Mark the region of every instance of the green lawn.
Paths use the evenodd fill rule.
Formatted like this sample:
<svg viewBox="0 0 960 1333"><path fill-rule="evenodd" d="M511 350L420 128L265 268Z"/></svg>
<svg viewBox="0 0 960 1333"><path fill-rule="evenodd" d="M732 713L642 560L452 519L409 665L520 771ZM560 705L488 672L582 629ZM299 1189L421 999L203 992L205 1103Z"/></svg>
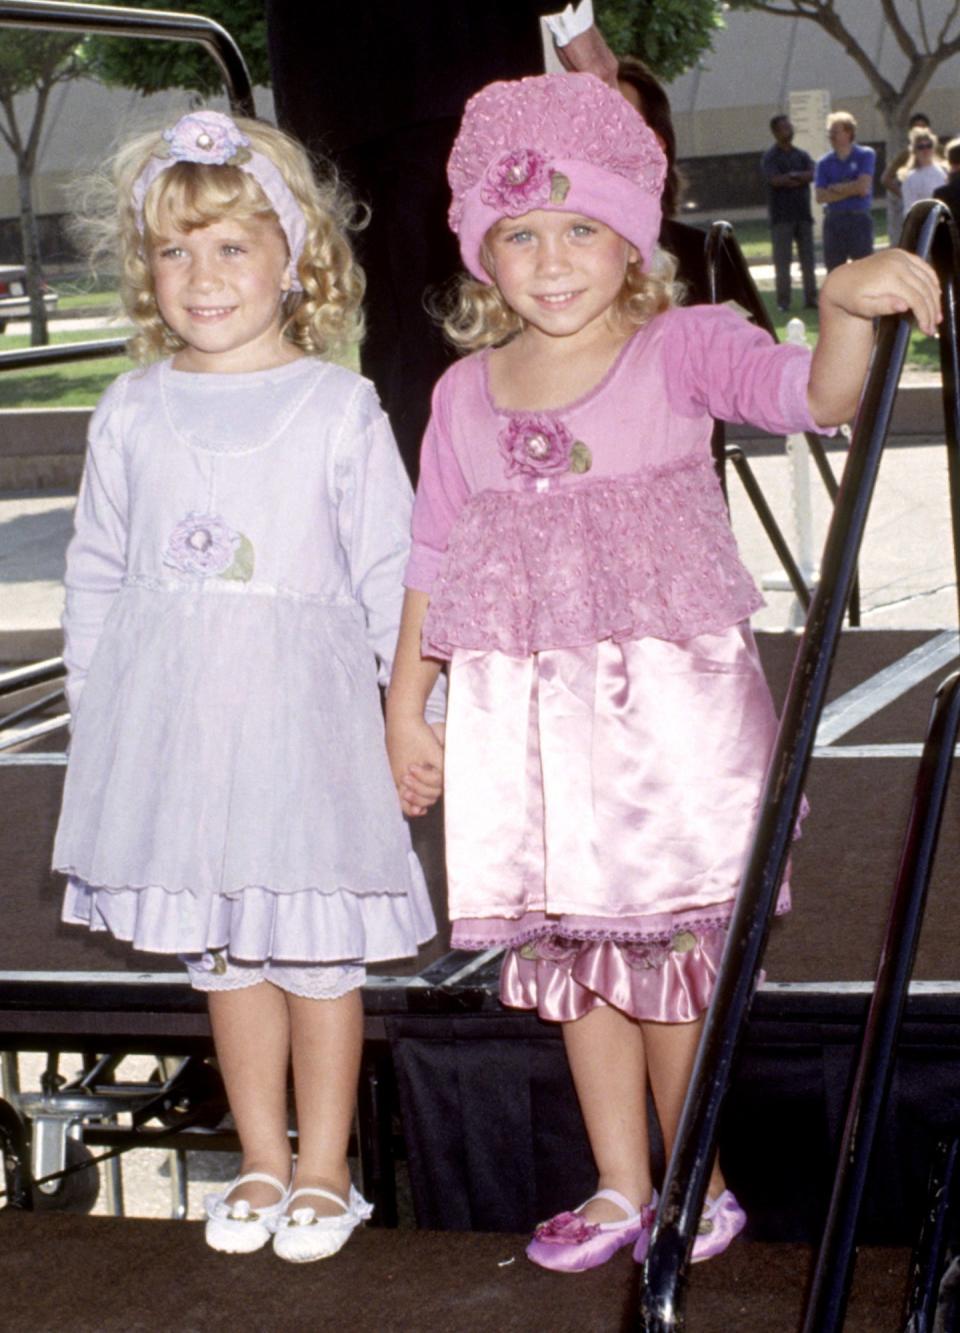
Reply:
<svg viewBox="0 0 960 1333"><path fill-rule="evenodd" d="M749 263L772 263L772 251L769 224L765 219L741 220L734 224L736 237L745 256ZM875 244L877 248L885 248L888 244L887 217L885 208L878 208L873 210L875 233Z"/></svg>
<svg viewBox="0 0 960 1333"><path fill-rule="evenodd" d="M781 341L786 341L788 322L794 318L801 318L804 324L810 346L815 345L819 332L819 312L800 308L802 293L794 288L794 310L783 313L776 308L775 296L772 290L762 290L760 295ZM908 363L915 368L937 372L940 368L938 339L926 336L915 330L911 336L908 358Z"/></svg>
<svg viewBox="0 0 960 1333"><path fill-rule="evenodd" d="M37 368L0 371L0 408L93 406L112 380L133 365L125 355ZM57 331L54 323L51 338L53 344L100 340L124 335L121 329L99 329L63 332ZM29 346L29 337L25 335L2 335L0 339L0 352Z"/></svg>

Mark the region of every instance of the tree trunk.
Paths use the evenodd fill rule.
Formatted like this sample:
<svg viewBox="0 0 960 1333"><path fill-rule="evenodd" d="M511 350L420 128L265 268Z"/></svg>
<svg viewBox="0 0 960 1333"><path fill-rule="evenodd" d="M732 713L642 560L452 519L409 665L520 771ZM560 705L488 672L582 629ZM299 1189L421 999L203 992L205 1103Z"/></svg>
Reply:
<svg viewBox="0 0 960 1333"><path fill-rule="evenodd" d="M32 176L25 162L18 159L18 185L20 209L20 224L24 265L26 270L26 283L30 304L31 346L46 345L49 341L46 307L43 298L44 287L38 229L33 203Z"/></svg>

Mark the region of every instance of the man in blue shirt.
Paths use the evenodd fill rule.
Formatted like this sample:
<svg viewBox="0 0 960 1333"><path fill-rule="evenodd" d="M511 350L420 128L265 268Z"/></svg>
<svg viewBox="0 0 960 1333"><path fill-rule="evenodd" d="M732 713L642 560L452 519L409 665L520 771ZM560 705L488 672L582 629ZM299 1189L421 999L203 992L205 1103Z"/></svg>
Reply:
<svg viewBox="0 0 960 1333"><path fill-rule="evenodd" d="M828 272L851 259L864 258L873 252L873 222L871 212L875 155L872 149L858 145L855 141L857 122L849 112L837 112L828 116L826 124L832 151L818 160L815 177L816 199L826 207L823 236L825 265Z"/></svg>
<svg viewBox="0 0 960 1333"><path fill-rule="evenodd" d="M781 114L771 118L770 128L776 142L762 157L762 170L768 189L769 212L776 279L776 297L779 310L783 313L789 309L791 294L790 272L793 244L795 239L802 275L805 306L816 309L817 297L814 266L813 227L810 198L810 186L814 173L814 162L807 153L793 145L793 126L788 116Z"/></svg>

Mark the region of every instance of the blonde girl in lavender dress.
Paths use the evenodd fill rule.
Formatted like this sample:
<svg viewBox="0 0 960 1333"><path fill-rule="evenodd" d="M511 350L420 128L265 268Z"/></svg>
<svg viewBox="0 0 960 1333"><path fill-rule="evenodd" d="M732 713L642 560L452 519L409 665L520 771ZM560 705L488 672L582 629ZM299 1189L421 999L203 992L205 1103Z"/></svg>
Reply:
<svg viewBox="0 0 960 1333"><path fill-rule="evenodd" d="M446 836L454 944L467 948L504 947L501 999L560 1022L600 1181L594 1198L540 1225L527 1253L536 1263L566 1272L593 1267L629 1243L643 1260L656 1210L645 1114L650 1085L668 1152L671 1148L755 818L776 720L747 620L762 601L737 554L710 455L711 416L750 421L777 432L829 427L852 415L870 354L873 315L913 308L923 328L933 329L940 314L935 277L916 257L893 251L838 269L823 287L818 351L778 345L729 309L675 307L668 268L655 249L666 160L651 131L624 98L589 75L561 75L490 85L470 101L447 168L454 198L450 215L468 271L449 330L471 352L440 379L424 444L403 619L387 715L391 765L406 811L420 814L433 800L426 779L443 755L422 712L443 658L451 659L445 755ZM706 1259L727 1246L746 1219L716 1166L692 1258Z"/></svg>
<svg viewBox="0 0 960 1333"><path fill-rule="evenodd" d="M131 351L145 366L122 376L107 390L93 417L66 578L65 655L74 731L53 864L68 876L64 919L185 960L193 986L207 992L216 1051L242 1147L242 1177L207 1202L206 1240L219 1250L246 1253L270 1241L284 1259L304 1261L334 1253L371 1210L349 1180L347 1157L362 1040L361 990L367 962L412 955L434 930L431 908L387 765L378 682L389 670L399 618L412 495L386 419L370 384L321 355L357 336L363 283L345 235L345 205L330 182L318 186L302 148L269 126L202 110L129 145L116 159L113 219L126 311L136 327ZM287 1073L292 1059L300 1153L292 1167L287 1127Z"/></svg>

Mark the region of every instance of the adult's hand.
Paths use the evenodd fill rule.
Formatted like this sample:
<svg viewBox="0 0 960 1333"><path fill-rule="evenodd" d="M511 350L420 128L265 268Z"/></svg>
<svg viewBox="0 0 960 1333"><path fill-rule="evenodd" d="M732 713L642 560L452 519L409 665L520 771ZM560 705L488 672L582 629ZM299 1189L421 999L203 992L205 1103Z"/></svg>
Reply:
<svg viewBox="0 0 960 1333"><path fill-rule="evenodd" d="M592 73L613 88L618 89L617 77L618 65L616 57L595 25L576 37L563 46L556 46L559 58L566 69L572 72L583 72Z"/></svg>

